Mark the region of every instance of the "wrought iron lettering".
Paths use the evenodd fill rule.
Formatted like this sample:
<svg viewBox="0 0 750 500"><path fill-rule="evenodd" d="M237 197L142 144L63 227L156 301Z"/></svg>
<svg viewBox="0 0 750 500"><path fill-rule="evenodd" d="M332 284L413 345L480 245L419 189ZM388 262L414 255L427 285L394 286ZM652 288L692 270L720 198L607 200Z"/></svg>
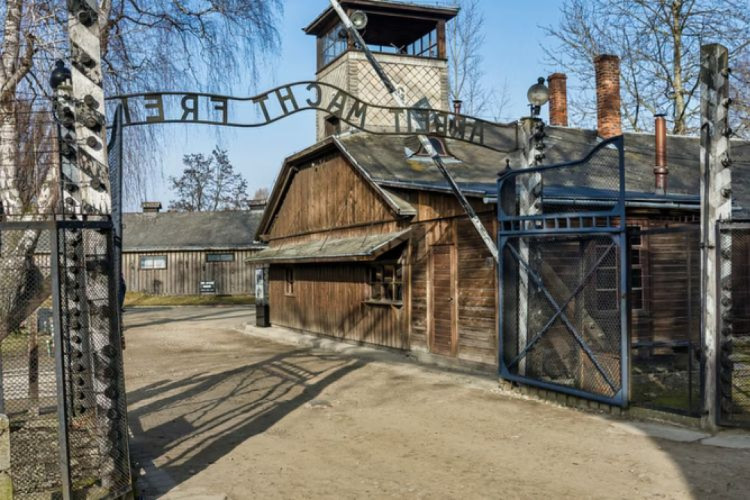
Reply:
<svg viewBox="0 0 750 500"><path fill-rule="evenodd" d="M236 97L213 94L189 92L163 92L122 95L109 98L122 104L124 127L151 124L186 123L239 127L258 127L270 124L303 110L316 110L326 112L353 127L378 135L428 134L472 143L500 151L506 151L515 145L509 143L509 134L502 132L508 126L450 112L420 107L388 107L366 102L335 86L322 82L312 82L304 81L280 86L262 94L251 97Z"/></svg>

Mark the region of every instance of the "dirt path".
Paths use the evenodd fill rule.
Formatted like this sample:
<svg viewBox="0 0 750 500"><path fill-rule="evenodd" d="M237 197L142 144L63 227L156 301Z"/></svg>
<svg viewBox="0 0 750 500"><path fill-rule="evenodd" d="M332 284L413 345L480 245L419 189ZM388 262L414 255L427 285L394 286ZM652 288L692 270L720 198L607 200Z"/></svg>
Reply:
<svg viewBox="0 0 750 500"><path fill-rule="evenodd" d="M655 439L634 434L621 422L501 395L492 380L435 371L407 363L370 360L291 347L251 338L235 330L251 318L245 308L189 308L140 309L126 313L127 337L126 366L133 454L145 474L138 483L147 499L166 494L174 498L363 498L500 498L747 498L750 493L750 452Z"/></svg>

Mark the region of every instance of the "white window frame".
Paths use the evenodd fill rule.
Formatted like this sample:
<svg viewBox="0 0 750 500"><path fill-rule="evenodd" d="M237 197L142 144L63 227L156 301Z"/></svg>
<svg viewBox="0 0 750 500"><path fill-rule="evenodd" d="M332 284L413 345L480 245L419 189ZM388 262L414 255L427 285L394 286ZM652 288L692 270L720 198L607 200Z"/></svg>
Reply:
<svg viewBox="0 0 750 500"><path fill-rule="evenodd" d="M166 255L146 255L144 256L140 256L139 261L139 270L166 270L168 265L168 259ZM157 264L158 260L164 263L162 264Z"/></svg>

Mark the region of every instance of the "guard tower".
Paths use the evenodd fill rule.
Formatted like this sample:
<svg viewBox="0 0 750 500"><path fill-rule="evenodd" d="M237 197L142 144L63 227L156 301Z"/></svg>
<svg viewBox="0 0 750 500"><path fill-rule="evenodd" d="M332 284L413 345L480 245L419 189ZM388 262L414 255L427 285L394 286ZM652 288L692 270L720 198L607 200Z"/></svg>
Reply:
<svg viewBox="0 0 750 500"><path fill-rule="evenodd" d="M429 6L382 0L345 0L340 2L349 15L358 10L367 13L368 23L361 33L365 41L394 82L409 106L449 110L449 91L446 49L446 23L457 15L458 8ZM341 88L365 102L386 106L394 106L395 104L362 52L348 36L335 11L329 7L304 29L305 33L317 37L317 80ZM316 121L317 139L321 140L334 133L345 130L350 127L325 111L318 111ZM368 118L368 126L379 126L378 122Z"/></svg>

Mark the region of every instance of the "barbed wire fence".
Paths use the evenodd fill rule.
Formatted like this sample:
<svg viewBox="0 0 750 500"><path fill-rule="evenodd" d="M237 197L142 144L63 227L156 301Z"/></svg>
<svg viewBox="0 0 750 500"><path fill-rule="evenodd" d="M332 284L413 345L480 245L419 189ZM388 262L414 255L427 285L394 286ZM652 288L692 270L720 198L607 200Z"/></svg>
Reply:
<svg viewBox="0 0 750 500"><path fill-rule="evenodd" d="M78 149L77 141L60 133L66 111L56 106L50 95L24 90L2 115L16 129L14 149L0 158L0 166L9 181L6 186L18 193L13 204L0 204L0 413L8 420L0 419L0 439L6 439L8 470L0 470L0 483L8 477L15 498L45 498L75 495L113 498L130 490L130 465L127 444L127 426L117 287L115 237L110 216L91 216L66 223L61 199L61 153L64 148ZM104 335L90 336L93 327ZM97 283L93 288L81 284Z"/></svg>

